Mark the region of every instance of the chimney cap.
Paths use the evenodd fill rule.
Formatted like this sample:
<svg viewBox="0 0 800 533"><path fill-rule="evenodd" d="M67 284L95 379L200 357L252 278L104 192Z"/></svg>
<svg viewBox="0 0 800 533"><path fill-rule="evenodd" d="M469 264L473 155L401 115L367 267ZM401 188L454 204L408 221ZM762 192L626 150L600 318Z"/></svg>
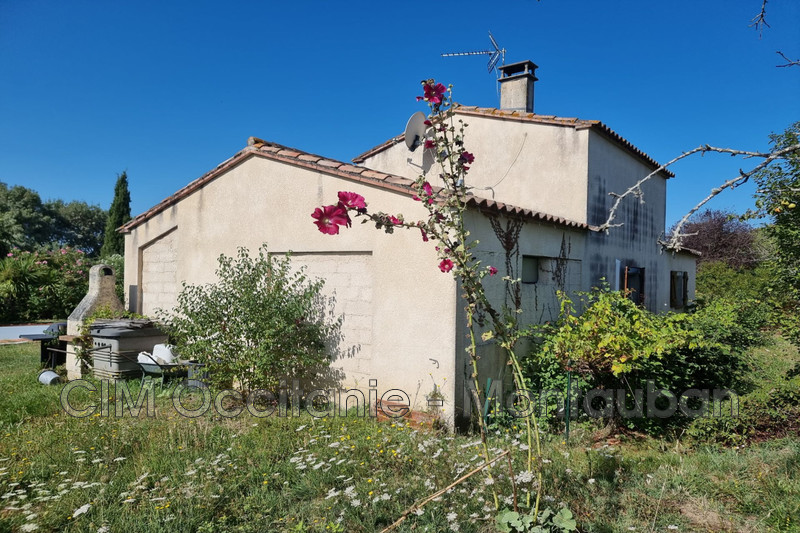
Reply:
<svg viewBox="0 0 800 533"><path fill-rule="evenodd" d="M500 80L506 79L519 76L531 76L535 82L539 79L535 77L535 71L539 66L529 60L519 62L500 66L498 69L500 72Z"/></svg>

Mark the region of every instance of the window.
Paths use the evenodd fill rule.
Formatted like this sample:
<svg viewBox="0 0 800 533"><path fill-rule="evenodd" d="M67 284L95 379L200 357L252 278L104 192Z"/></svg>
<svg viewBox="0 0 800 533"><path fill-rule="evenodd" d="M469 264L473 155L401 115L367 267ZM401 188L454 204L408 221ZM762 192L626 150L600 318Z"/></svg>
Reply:
<svg viewBox="0 0 800 533"><path fill-rule="evenodd" d="M628 292L627 297L640 306L645 304L645 268L632 267L626 266L624 270L623 287Z"/></svg>
<svg viewBox="0 0 800 533"><path fill-rule="evenodd" d="M688 302L688 272L682 271L671 271L670 282L670 308L680 309L684 308Z"/></svg>
<svg viewBox="0 0 800 533"><path fill-rule="evenodd" d="M537 283L539 279L539 257L524 255L522 259L522 270L521 277L522 283Z"/></svg>

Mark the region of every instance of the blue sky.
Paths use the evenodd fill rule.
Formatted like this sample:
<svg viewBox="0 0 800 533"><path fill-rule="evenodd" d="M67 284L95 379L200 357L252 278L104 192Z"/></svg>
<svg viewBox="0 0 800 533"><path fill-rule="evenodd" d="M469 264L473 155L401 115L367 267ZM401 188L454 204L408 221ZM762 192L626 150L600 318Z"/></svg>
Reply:
<svg viewBox="0 0 800 533"><path fill-rule="evenodd" d="M486 72L486 57L442 58L440 52L487 48L489 30L507 51L506 63L530 59L539 65L535 107L538 113L601 120L662 163L702 143L744 149L768 149L768 135L800 119L800 67L778 68L777 49L794 58L800 57L800 1L770 0L763 38L748 23L761 7L761 0L713 0L697 2L526 0L494 4L470 1L425 3L361 1L219 2L0 0L0 181L31 187L45 198L77 199L109 207L117 172L128 170L134 214L145 210L239 151L250 135L345 161L403 130L408 116L424 108L415 101L421 79L431 77L453 84L456 100L467 105L498 106L495 76ZM718 154L676 164L668 198L667 224L674 222L714 185L755 163ZM718 198L711 206L742 211L751 205L751 186Z"/></svg>

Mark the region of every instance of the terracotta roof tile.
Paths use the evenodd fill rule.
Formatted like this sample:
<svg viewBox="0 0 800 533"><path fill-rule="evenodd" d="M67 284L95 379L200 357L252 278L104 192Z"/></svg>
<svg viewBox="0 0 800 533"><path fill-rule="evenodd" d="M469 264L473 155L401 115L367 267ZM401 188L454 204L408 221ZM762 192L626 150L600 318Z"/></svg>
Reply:
<svg viewBox="0 0 800 533"><path fill-rule="evenodd" d="M387 178L390 175L369 169L365 169L363 173L361 175L365 177L382 180Z"/></svg>
<svg viewBox="0 0 800 533"><path fill-rule="evenodd" d="M416 195L413 185L414 181L404 177L382 173L360 166L355 166L339 161L323 158L319 156L252 137L248 141L248 147L240 151L234 156L145 212L138 215L117 231L128 232L183 199L250 157L262 157L341 177L345 179L367 184L410 196ZM476 207L483 211L523 217L527 219L545 221L572 228L595 230L587 225L485 199L473 197L468 200L468 204ZM439 188L433 188L437 193Z"/></svg>
<svg viewBox="0 0 800 533"><path fill-rule="evenodd" d="M328 159L322 159L318 161L317 160L316 164L319 165L326 167L334 168L338 168L346 164L342 162Z"/></svg>
<svg viewBox="0 0 800 533"><path fill-rule="evenodd" d="M518 216L530 220L548 222L555 224L578 229L597 231L596 227L587 224L526 209L483 198L475 197L471 197L467 202L468 205L478 208L479 210L508 215Z"/></svg>
<svg viewBox="0 0 800 533"><path fill-rule="evenodd" d="M364 169L364 167L359 167L347 164L342 164L338 169L345 172L349 172L359 174L363 173Z"/></svg>

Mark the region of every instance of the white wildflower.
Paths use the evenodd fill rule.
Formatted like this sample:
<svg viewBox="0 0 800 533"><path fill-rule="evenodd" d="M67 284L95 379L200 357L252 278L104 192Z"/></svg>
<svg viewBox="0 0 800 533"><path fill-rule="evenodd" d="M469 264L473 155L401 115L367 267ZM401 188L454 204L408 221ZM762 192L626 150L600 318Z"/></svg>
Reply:
<svg viewBox="0 0 800 533"><path fill-rule="evenodd" d="M20 527L20 531L25 532L30 532L35 531L39 529L38 525L34 523L26 523Z"/></svg>
<svg viewBox="0 0 800 533"><path fill-rule="evenodd" d="M588 481L589 484L593 484L597 481L593 478L590 478Z"/></svg>
<svg viewBox="0 0 800 533"><path fill-rule="evenodd" d="M448 522L452 522L456 520L458 517L457 513L453 512L451 512L446 515Z"/></svg>
<svg viewBox="0 0 800 533"><path fill-rule="evenodd" d="M351 504L353 507L357 507L360 506L361 502L358 498L351 500Z"/></svg>
<svg viewBox="0 0 800 533"><path fill-rule="evenodd" d="M414 510L414 514L418 516L422 516L424 513L423 509L419 508L418 508Z"/></svg>
<svg viewBox="0 0 800 533"><path fill-rule="evenodd" d="M533 479L533 473L530 471L523 471L515 476L515 479L517 483L528 483L532 481Z"/></svg>
<svg viewBox="0 0 800 533"><path fill-rule="evenodd" d="M335 488L331 488L328 492L325 498L327 500L335 497L339 495L341 491L337 491Z"/></svg>

